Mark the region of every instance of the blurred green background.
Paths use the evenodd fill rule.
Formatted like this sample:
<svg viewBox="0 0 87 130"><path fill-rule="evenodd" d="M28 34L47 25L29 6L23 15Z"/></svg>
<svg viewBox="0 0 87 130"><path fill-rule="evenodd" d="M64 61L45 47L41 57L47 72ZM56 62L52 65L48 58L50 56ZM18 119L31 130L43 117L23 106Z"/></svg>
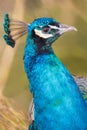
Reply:
<svg viewBox="0 0 87 130"><path fill-rule="evenodd" d="M16 46L14 49L6 45L5 42L2 37L4 32L3 29L3 18L5 13L8 12L11 18L22 20L28 23L31 23L33 19L38 18L36 17L41 17L45 16L52 17L58 20L59 22L75 26L78 30L78 32L70 32L65 34L56 41L53 45L54 50L56 54L61 60L69 70L72 74L80 76L87 76L87 0L6 0L0 0L0 95L3 96L7 97L11 104L11 107L17 111L23 111L26 115L27 113L29 104L31 99L31 95L28 88L29 84L26 75L24 71L23 62L23 54L24 48L26 41L26 36L17 41Z"/></svg>

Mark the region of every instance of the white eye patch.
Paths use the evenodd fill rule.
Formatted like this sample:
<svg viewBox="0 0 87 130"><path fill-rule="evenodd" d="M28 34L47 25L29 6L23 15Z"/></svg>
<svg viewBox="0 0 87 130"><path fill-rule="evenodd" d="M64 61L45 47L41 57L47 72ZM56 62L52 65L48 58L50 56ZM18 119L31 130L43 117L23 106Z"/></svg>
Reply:
<svg viewBox="0 0 87 130"><path fill-rule="evenodd" d="M59 29L57 26L49 25L49 27L56 30L57 29Z"/></svg>
<svg viewBox="0 0 87 130"><path fill-rule="evenodd" d="M47 34L45 33L41 30L34 29L36 35L42 38L48 39L47 38L53 37L53 35L51 34Z"/></svg>

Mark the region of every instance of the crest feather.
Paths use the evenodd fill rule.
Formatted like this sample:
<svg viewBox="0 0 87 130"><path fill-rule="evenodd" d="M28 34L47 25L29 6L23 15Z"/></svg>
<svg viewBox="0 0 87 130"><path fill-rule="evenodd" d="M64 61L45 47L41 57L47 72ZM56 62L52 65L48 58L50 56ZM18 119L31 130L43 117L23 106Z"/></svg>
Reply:
<svg viewBox="0 0 87 130"><path fill-rule="evenodd" d="M12 47L16 46L15 45L15 41L25 34L27 33L27 26L29 25L21 21L17 20L10 19L8 14L5 14L4 17L4 23L3 24L4 30L6 34L3 35L3 37L6 42L6 43Z"/></svg>

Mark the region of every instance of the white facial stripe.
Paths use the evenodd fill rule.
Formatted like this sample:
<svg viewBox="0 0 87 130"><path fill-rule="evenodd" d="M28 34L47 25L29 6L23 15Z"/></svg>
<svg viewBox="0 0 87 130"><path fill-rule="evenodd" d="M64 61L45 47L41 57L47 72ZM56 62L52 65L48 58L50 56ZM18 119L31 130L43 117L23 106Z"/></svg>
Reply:
<svg viewBox="0 0 87 130"><path fill-rule="evenodd" d="M42 32L42 30L39 30L35 29L34 32L35 30L35 34L42 38L48 39L47 38L53 37L53 35L51 34L47 34Z"/></svg>
<svg viewBox="0 0 87 130"><path fill-rule="evenodd" d="M59 33L60 35L64 33L65 31L66 33L66 28L61 28L61 26L59 27L51 25L49 25L50 28L59 30Z"/></svg>
<svg viewBox="0 0 87 130"><path fill-rule="evenodd" d="M49 25L50 28L55 29L59 29L57 26Z"/></svg>

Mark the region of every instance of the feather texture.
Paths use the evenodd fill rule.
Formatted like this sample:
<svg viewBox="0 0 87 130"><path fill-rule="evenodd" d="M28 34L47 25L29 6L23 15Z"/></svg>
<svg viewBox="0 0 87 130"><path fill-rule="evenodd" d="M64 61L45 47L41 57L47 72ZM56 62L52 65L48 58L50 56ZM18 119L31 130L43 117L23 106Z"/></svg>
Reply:
<svg viewBox="0 0 87 130"><path fill-rule="evenodd" d="M73 77L75 80L79 88L82 95L85 100L86 104L87 102L87 78L83 77L81 77L73 76ZM34 105L33 98L29 106L28 117L28 118L31 122L31 124L34 120Z"/></svg>

